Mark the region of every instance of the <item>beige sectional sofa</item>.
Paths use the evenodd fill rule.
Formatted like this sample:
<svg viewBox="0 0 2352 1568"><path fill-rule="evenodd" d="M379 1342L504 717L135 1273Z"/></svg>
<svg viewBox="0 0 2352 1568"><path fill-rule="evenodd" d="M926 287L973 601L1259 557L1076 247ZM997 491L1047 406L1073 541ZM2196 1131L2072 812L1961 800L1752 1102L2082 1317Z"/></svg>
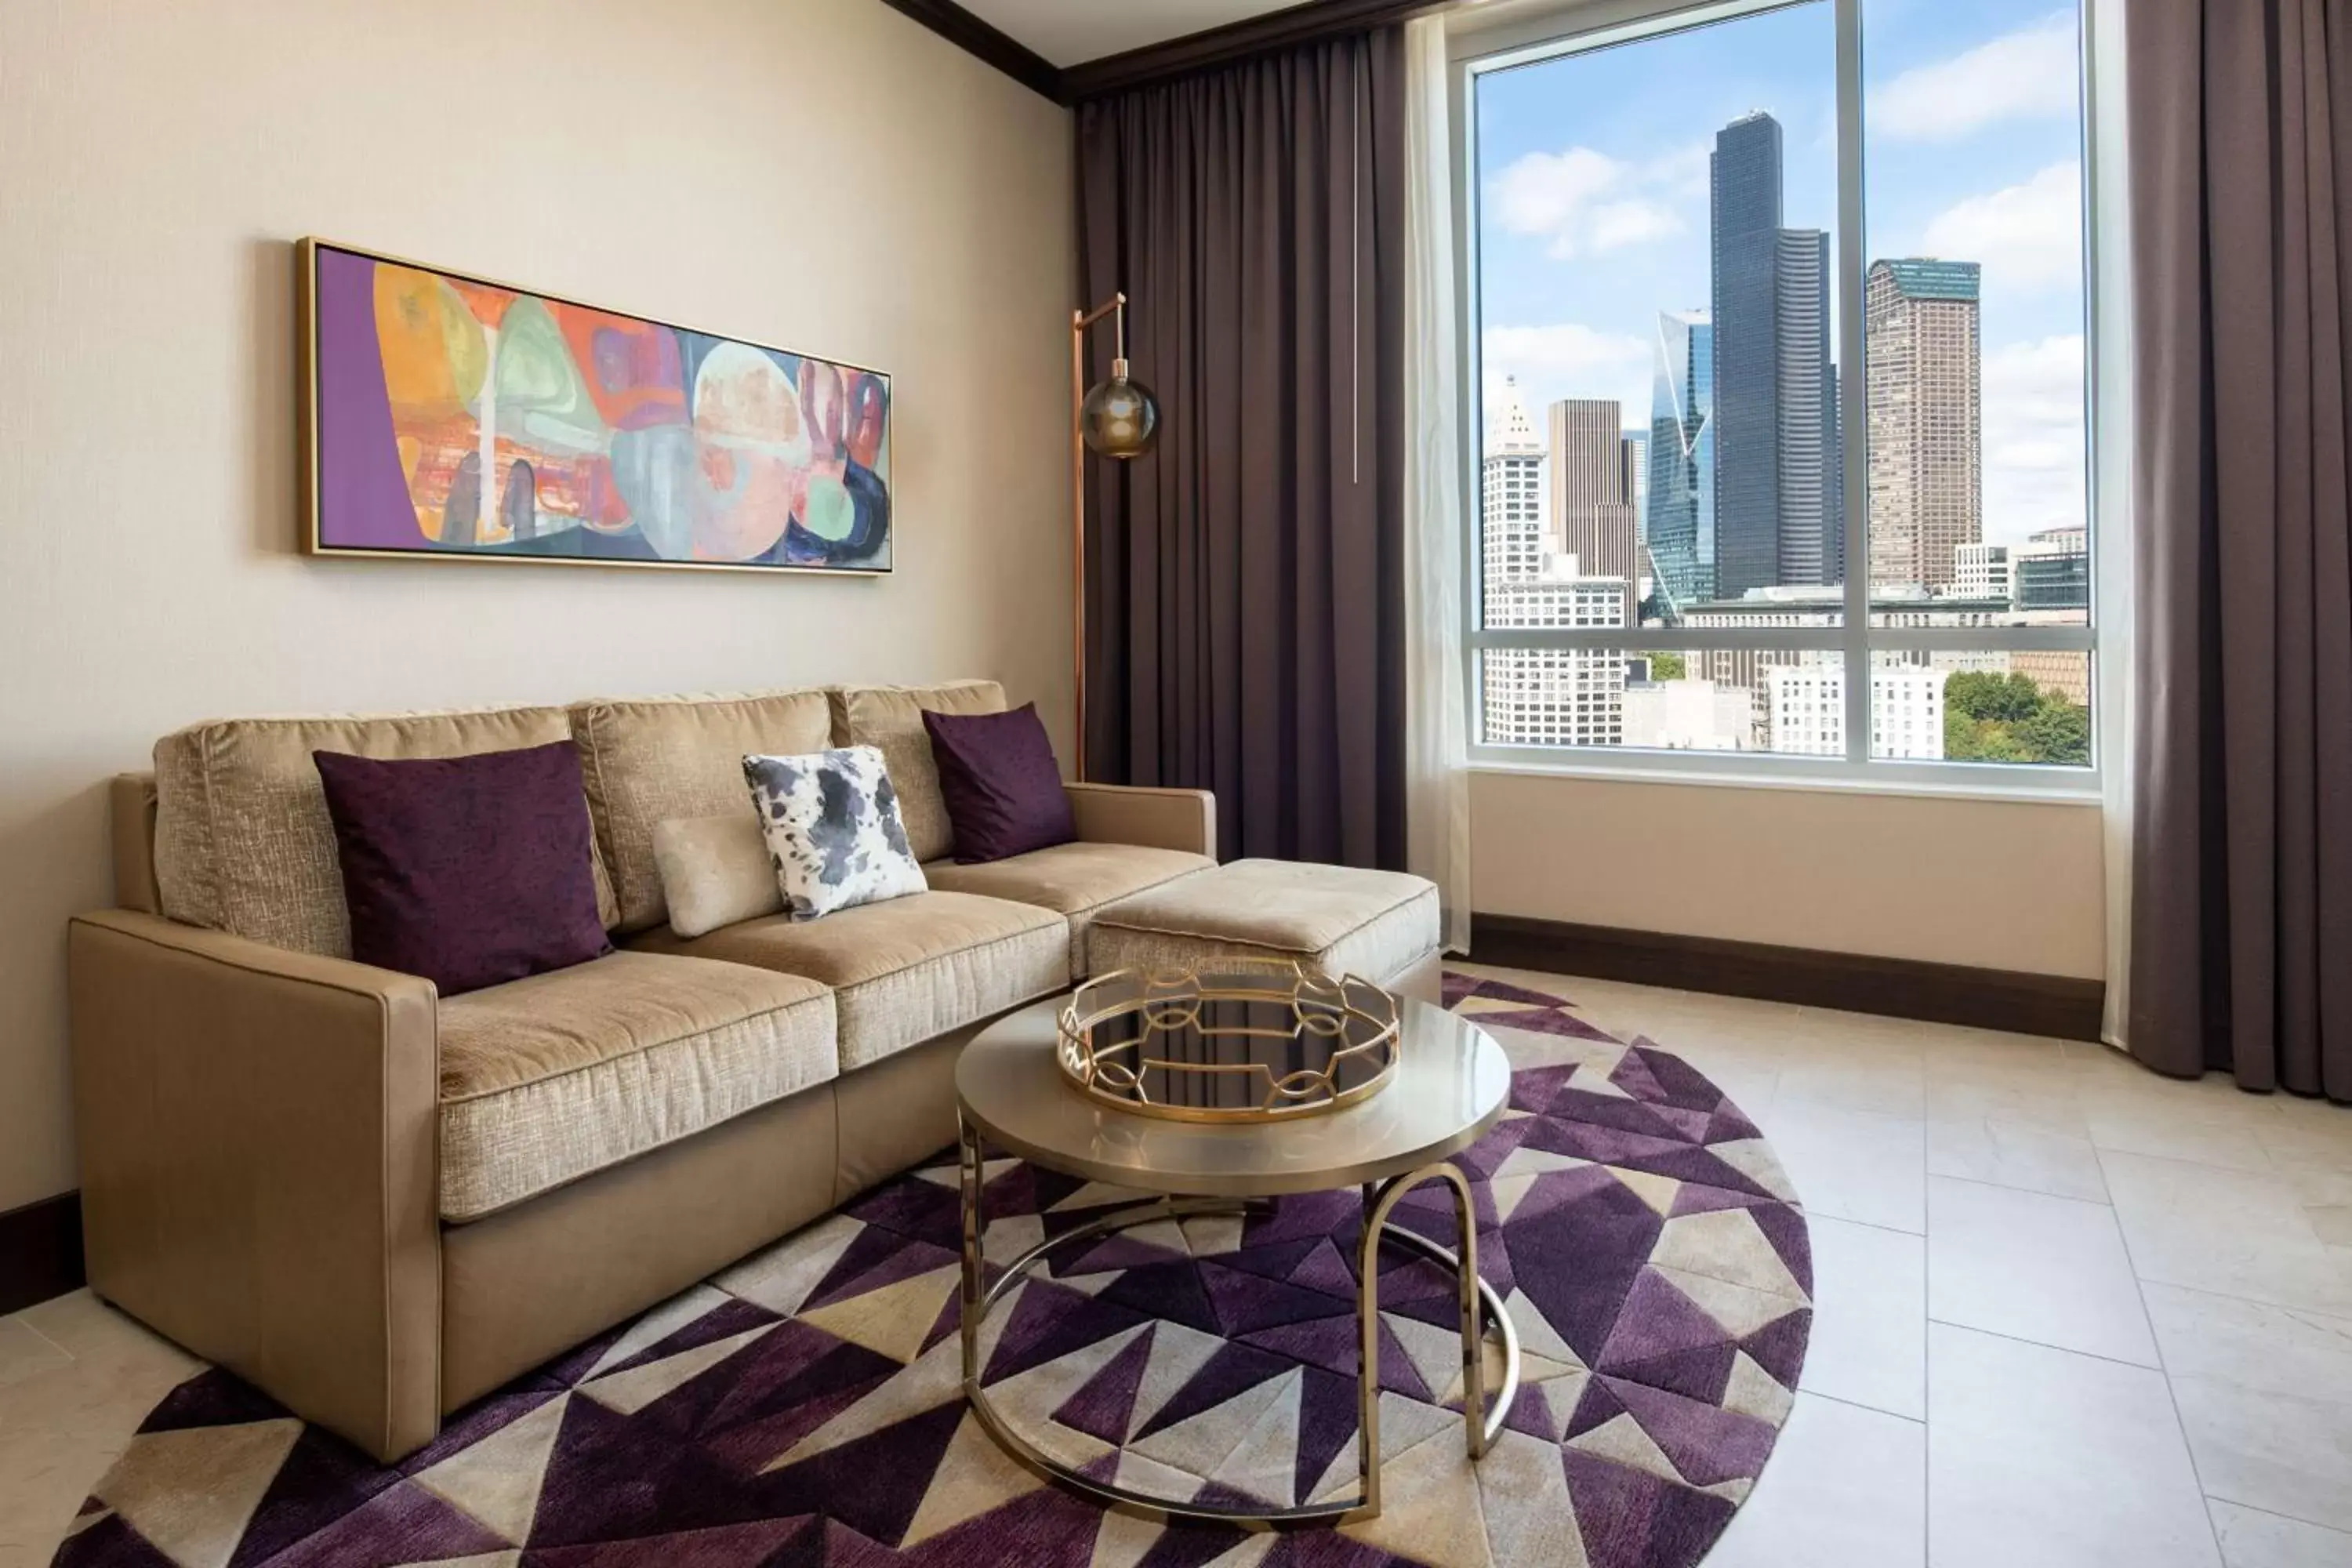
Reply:
<svg viewBox="0 0 2352 1568"><path fill-rule="evenodd" d="M98 1293L383 1459L408 1454L434 1437L446 1414L817 1215L952 1141L954 1053L993 1017L1070 985L1097 912L1213 865L1213 801L1202 792L1070 785L1080 842L986 866L957 867L920 711L1001 710L993 682L922 689L851 689L372 719L240 720L198 725L158 743L153 772L115 784L118 909L77 918L68 941L88 1270ZM380 757L459 755L567 738L579 748L613 954L572 968L443 1000L427 981L352 962L333 837L310 752L323 748ZM658 823L749 808L740 758L856 743L881 746L934 890L796 924L778 914L685 939L669 930L653 843Z"/></svg>

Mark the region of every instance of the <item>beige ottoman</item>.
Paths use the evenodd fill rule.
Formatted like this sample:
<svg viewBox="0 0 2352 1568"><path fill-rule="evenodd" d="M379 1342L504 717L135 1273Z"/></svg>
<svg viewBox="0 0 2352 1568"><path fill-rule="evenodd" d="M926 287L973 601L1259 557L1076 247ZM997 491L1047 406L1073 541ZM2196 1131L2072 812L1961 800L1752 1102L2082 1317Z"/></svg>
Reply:
<svg viewBox="0 0 2352 1568"><path fill-rule="evenodd" d="M1193 874L1111 905L1097 913L1087 933L1088 973L1101 975L1120 968L1151 969L1185 966L1216 953L1287 956L1331 975L1352 974L1432 1002L1441 1002L1440 901L1434 883L1406 874L1267 859L1245 859Z"/></svg>

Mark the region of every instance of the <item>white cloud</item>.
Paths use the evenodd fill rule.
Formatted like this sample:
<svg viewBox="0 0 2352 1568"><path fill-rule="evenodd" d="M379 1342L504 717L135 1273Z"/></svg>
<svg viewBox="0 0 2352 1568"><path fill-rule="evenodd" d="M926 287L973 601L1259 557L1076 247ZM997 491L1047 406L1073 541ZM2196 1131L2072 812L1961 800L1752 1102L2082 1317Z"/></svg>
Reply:
<svg viewBox="0 0 2352 1568"><path fill-rule="evenodd" d="M1670 208L1647 199L1603 204L1591 212L1591 241L1593 250L1604 251L1685 233L1685 222Z"/></svg>
<svg viewBox="0 0 2352 1568"><path fill-rule="evenodd" d="M2084 338L2077 334L2014 342L1985 353L1982 369L1983 463L1985 536L1993 542L2021 543L2030 533L2053 527L2082 525L2085 516Z"/></svg>
<svg viewBox="0 0 2352 1568"><path fill-rule="evenodd" d="M1548 253L1559 260L1600 253L1685 233L1689 226L1676 205L1706 197L1706 147L1696 144L1638 164L1578 145L1557 153L1531 153L1514 161L1488 183L1486 201L1507 232L1549 239Z"/></svg>
<svg viewBox="0 0 2352 1568"><path fill-rule="evenodd" d="M1710 194L1712 142L1698 141L1660 155L1643 165L1643 175L1663 191L1684 199L1704 201Z"/></svg>
<svg viewBox="0 0 2352 1568"><path fill-rule="evenodd" d="M1984 264L1987 293L2022 293L2081 283L2083 220L2080 163L2071 161L2045 167L2024 183L1960 201L1934 218L1924 232L1919 253L1955 260L1976 260Z"/></svg>
<svg viewBox="0 0 2352 1568"><path fill-rule="evenodd" d="M1620 184L1626 165L1592 149L1576 146L1558 153L1530 153L1515 161L1492 181L1489 195L1497 216L1507 229L1518 235L1571 232L1588 205Z"/></svg>
<svg viewBox="0 0 2352 1568"><path fill-rule="evenodd" d="M1627 334L1602 331L1580 323L1491 327L1483 333L1481 360L1486 406L1498 406L1505 377L1515 377L1531 416L1542 428L1549 403L1565 398L1604 398L1619 400L1626 426L1646 426L1649 419L1651 345L1643 339Z"/></svg>
<svg viewBox="0 0 2352 1568"><path fill-rule="evenodd" d="M2007 120L2067 118L2076 114L2081 89L2077 26L2072 12L2058 12L2030 26L1996 38L1954 57L1904 72L1872 92L1866 122L1870 134L1911 142L1954 142Z"/></svg>

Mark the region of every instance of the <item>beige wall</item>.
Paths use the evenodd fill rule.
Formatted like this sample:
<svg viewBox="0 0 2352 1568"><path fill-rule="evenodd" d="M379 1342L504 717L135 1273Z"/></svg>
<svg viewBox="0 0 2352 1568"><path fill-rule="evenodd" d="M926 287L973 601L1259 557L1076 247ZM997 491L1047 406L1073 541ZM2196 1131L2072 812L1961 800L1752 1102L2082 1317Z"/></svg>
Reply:
<svg viewBox="0 0 2352 1568"><path fill-rule="evenodd" d="M1066 722L1065 315L1073 289L1068 115L872 0L247 0L178 6L144 0L31 0L0 8L0 1210L74 1185L62 997L63 921L110 888L100 790L109 773L143 765L155 735L197 718L236 712L398 708L988 673ZM310 561L295 556L293 239L308 232L894 372L898 574L886 581Z"/></svg>
<svg viewBox="0 0 2352 1568"><path fill-rule="evenodd" d="M2099 977L2105 969L2102 818L2097 805L1809 791L1482 773L1472 778L1473 908L1480 912L2071 976Z"/></svg>

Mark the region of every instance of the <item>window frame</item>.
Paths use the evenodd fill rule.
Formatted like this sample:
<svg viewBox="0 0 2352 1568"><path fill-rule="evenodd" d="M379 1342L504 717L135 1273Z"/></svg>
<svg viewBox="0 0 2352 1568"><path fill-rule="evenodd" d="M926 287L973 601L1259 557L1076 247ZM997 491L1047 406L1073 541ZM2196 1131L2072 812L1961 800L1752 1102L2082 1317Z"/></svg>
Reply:
<svg viewBox="0 0 2352 1568"><path fill-rule="evenodd" d="M2127 513L2109 449L2128 447L2128 388L2116 369L2129 363L2126 289L2110 284L2097 219L2123 220L2120 183L2110 185L2101 153L2110 111L2100 100L2102 16L2113 0L2080 0L2084 332L2084 463L2089 602L2084 626L1934 628L1870 626L1868 558L1868 396L1851 393L1840 399L1846 562L1841 626L1819 628L1643 627L1490 631L1483 626L1482 468L1484 432L1475 84L1482 75L1811 3L1832 5L1835 26L1838 168L1836 352L1842 387L1865 386L1864 290L1867 268L1862 0L1562 0L1553 6L1449 26L1447 67L1462 510L1462 682L1468 761L1475 771L2040 801L2097 802L2105 792L2107 763L2124 731L2121 643L2106 626L2116 608ZM1483 655L1489 648L1685 653L1720 650L1807 650L1843 656L1844 756L1492 742L1485 739ZM2093 753L2089 766L1872 758L1873 654L2081 651L2091 668Z"/></svg>

